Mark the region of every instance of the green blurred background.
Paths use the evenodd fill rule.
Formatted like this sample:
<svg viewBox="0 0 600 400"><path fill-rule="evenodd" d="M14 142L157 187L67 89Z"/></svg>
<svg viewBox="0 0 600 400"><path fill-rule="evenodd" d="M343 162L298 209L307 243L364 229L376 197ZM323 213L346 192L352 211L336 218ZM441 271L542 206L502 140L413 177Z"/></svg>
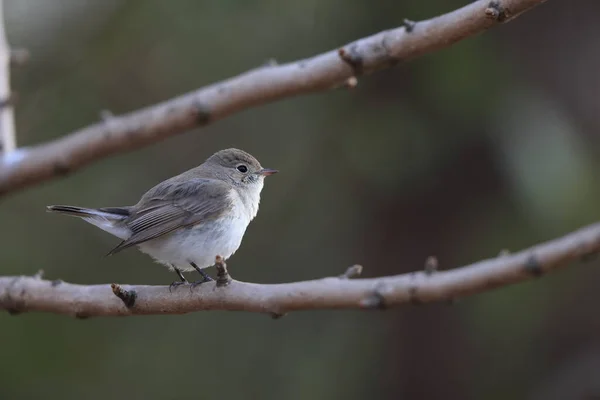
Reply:
<svg viewBox="0 0 600 400"><path fill-rule="evenodd" d="M507 25L398 67L359 80L358 88L303 96L248 110L201 130L196 130L130 153L107 158L64 179L52 181L0 199L0 275L33 274L42 267L48 278L80 283L170 283L175 276L139 252L128 251L111 258L102 257L119 240L81 221L45 213L44 205L62 203L95 207L132 204L153 184L196 165L220 148L239 147L257 156L264 165L282 171L267 181L259 214L229 265L234 278L256 282L286 282L338 274L354 262L364 264L366 277L420 270L427 256L436 255L445 269L497 255L501 249L517 250L563 234L599 219L598 133L600 128L600 26L597 22L600 4L597 0L549 1ZM600 271L595 260L534 281L459 300L458 304L403 307L383 312L337 311L298 312L276 321L264 315L233 312L205 312L181 316L76 319L48 314L0 315L0 399L95 399L118 398L171 399L213 398L232 399L584 399L600 397L600 320L598 313ZM398 26L403 18L424 19L464 5L466 1L428 0L366 0L242 1L8 0L5 11L10 44L28 48L34 56L27 66L13 70L13 87L19 94L17 127L20 146L49 141L98 120L102 109L118 114L135 110L259 66L272 57L282 63L314 55L378 31Z"/></svg>

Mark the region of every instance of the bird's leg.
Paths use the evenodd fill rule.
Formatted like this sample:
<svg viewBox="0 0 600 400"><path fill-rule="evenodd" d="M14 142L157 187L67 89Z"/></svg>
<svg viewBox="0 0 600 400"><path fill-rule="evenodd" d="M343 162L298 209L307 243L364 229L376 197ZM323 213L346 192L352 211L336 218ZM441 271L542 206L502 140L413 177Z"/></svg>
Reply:
<svg viewBox="0 0 600 400"><path fill-rule="evenodd" d="M193 282L190 289L193 289L194 287L206 282L213 281L213 279L193 262L190 262L190 265L201 275L203 279L198 281Z"/></svg>
<svg viewBox="0 0 600 400"><path fill-rule="evenodd" d="M180 281L173 281L169 287L170 292L171 292L173 288L188 283L187 279L185 278L180 269L173 265L171 265L177 274L180 279Z"/></svg>

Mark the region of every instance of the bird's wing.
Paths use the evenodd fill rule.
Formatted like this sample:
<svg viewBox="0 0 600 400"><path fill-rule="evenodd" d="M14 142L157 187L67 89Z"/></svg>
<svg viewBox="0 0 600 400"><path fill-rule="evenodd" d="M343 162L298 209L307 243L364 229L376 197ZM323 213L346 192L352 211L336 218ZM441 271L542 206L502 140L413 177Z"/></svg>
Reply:
<svg viewBox="0 0 600 400"><path fill-rule="evenodd" d="M143 198L142 204L133 211L125 223L132 233L131 237L125 240L112 250L109 255L114 254L127 248L161 236L178 229L220 217L232 206L230 194L231 188L222 181L211 179L189 179L191 180L166 182L150 190Z"/></svg>

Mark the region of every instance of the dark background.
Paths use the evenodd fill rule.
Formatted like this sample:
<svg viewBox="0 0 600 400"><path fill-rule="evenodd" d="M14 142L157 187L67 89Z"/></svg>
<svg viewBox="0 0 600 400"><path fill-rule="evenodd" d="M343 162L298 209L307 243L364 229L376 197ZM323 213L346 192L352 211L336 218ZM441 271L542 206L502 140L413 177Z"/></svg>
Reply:
<svg viewBox="0 0 600 400"><path fill-rule="evenodd" d="M115 206L135 203L143 192L156 183L200 163L212 153L226 147L241 147L281 173L267 180L259 213L229 265L234 278L257 282L286 282L338 274L354 262L364 264L366 277L420 270L427 256L436 255L445 269L496 256L503 249L517 250L566 233L599 218L598 133L600 126L600 48L599 1L550 1L510 23L393 69L361 79L357 88L303 96L248 110L201 130L195 130L130 153L107 158L64 179L51 181L0 200L0 275L33 274L42 267L49 278L85 284L114 282L154 284L170 283L174 276L143 254L130 250L111 258L102 257L119 240L81 221L45 213L45 204ZM599 263L591 261L534 281L463 299L456 304L403 307L383 312L337 311L298 312L276 321L264 315L233 312L204 312L191 315L78 320L49 314L0 315L0 399L95 399L118 398L171 399L212 398L283 399L588 399L600 397ZM6 15L10 43L28 48L34 57L26 67L13 70L13 88L20 94L17 109L18 142L22 147L51 140L98 120L102 109L118 114L144 107L255 67L272 58L285 62L315 55L367 35L400 25L404 17L416 20L431 17L464 5L466 1L426 0L185 1L63 0L8 0Z"/></svg>

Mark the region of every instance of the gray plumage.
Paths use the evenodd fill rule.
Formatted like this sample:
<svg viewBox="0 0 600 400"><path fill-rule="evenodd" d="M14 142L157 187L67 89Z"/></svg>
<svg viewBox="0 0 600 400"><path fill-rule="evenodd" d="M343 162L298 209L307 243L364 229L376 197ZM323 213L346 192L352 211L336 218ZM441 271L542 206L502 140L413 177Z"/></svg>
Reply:
<svg viewBox="0 0 600 400"><path fill-rule="evenodd" d="M204 268L213 264L216 255L228 258L238 249L247 226L257 214L264 177L278 171L263 168L253 156L239 149L226 149L216 153L199 166L158 184L145 193L136 205L122 207L86 208L60 205L48 206L48 210L78 217L124 240L108 254L113 254L133 246L150 255L160 262L179 271Z"/></svg>

